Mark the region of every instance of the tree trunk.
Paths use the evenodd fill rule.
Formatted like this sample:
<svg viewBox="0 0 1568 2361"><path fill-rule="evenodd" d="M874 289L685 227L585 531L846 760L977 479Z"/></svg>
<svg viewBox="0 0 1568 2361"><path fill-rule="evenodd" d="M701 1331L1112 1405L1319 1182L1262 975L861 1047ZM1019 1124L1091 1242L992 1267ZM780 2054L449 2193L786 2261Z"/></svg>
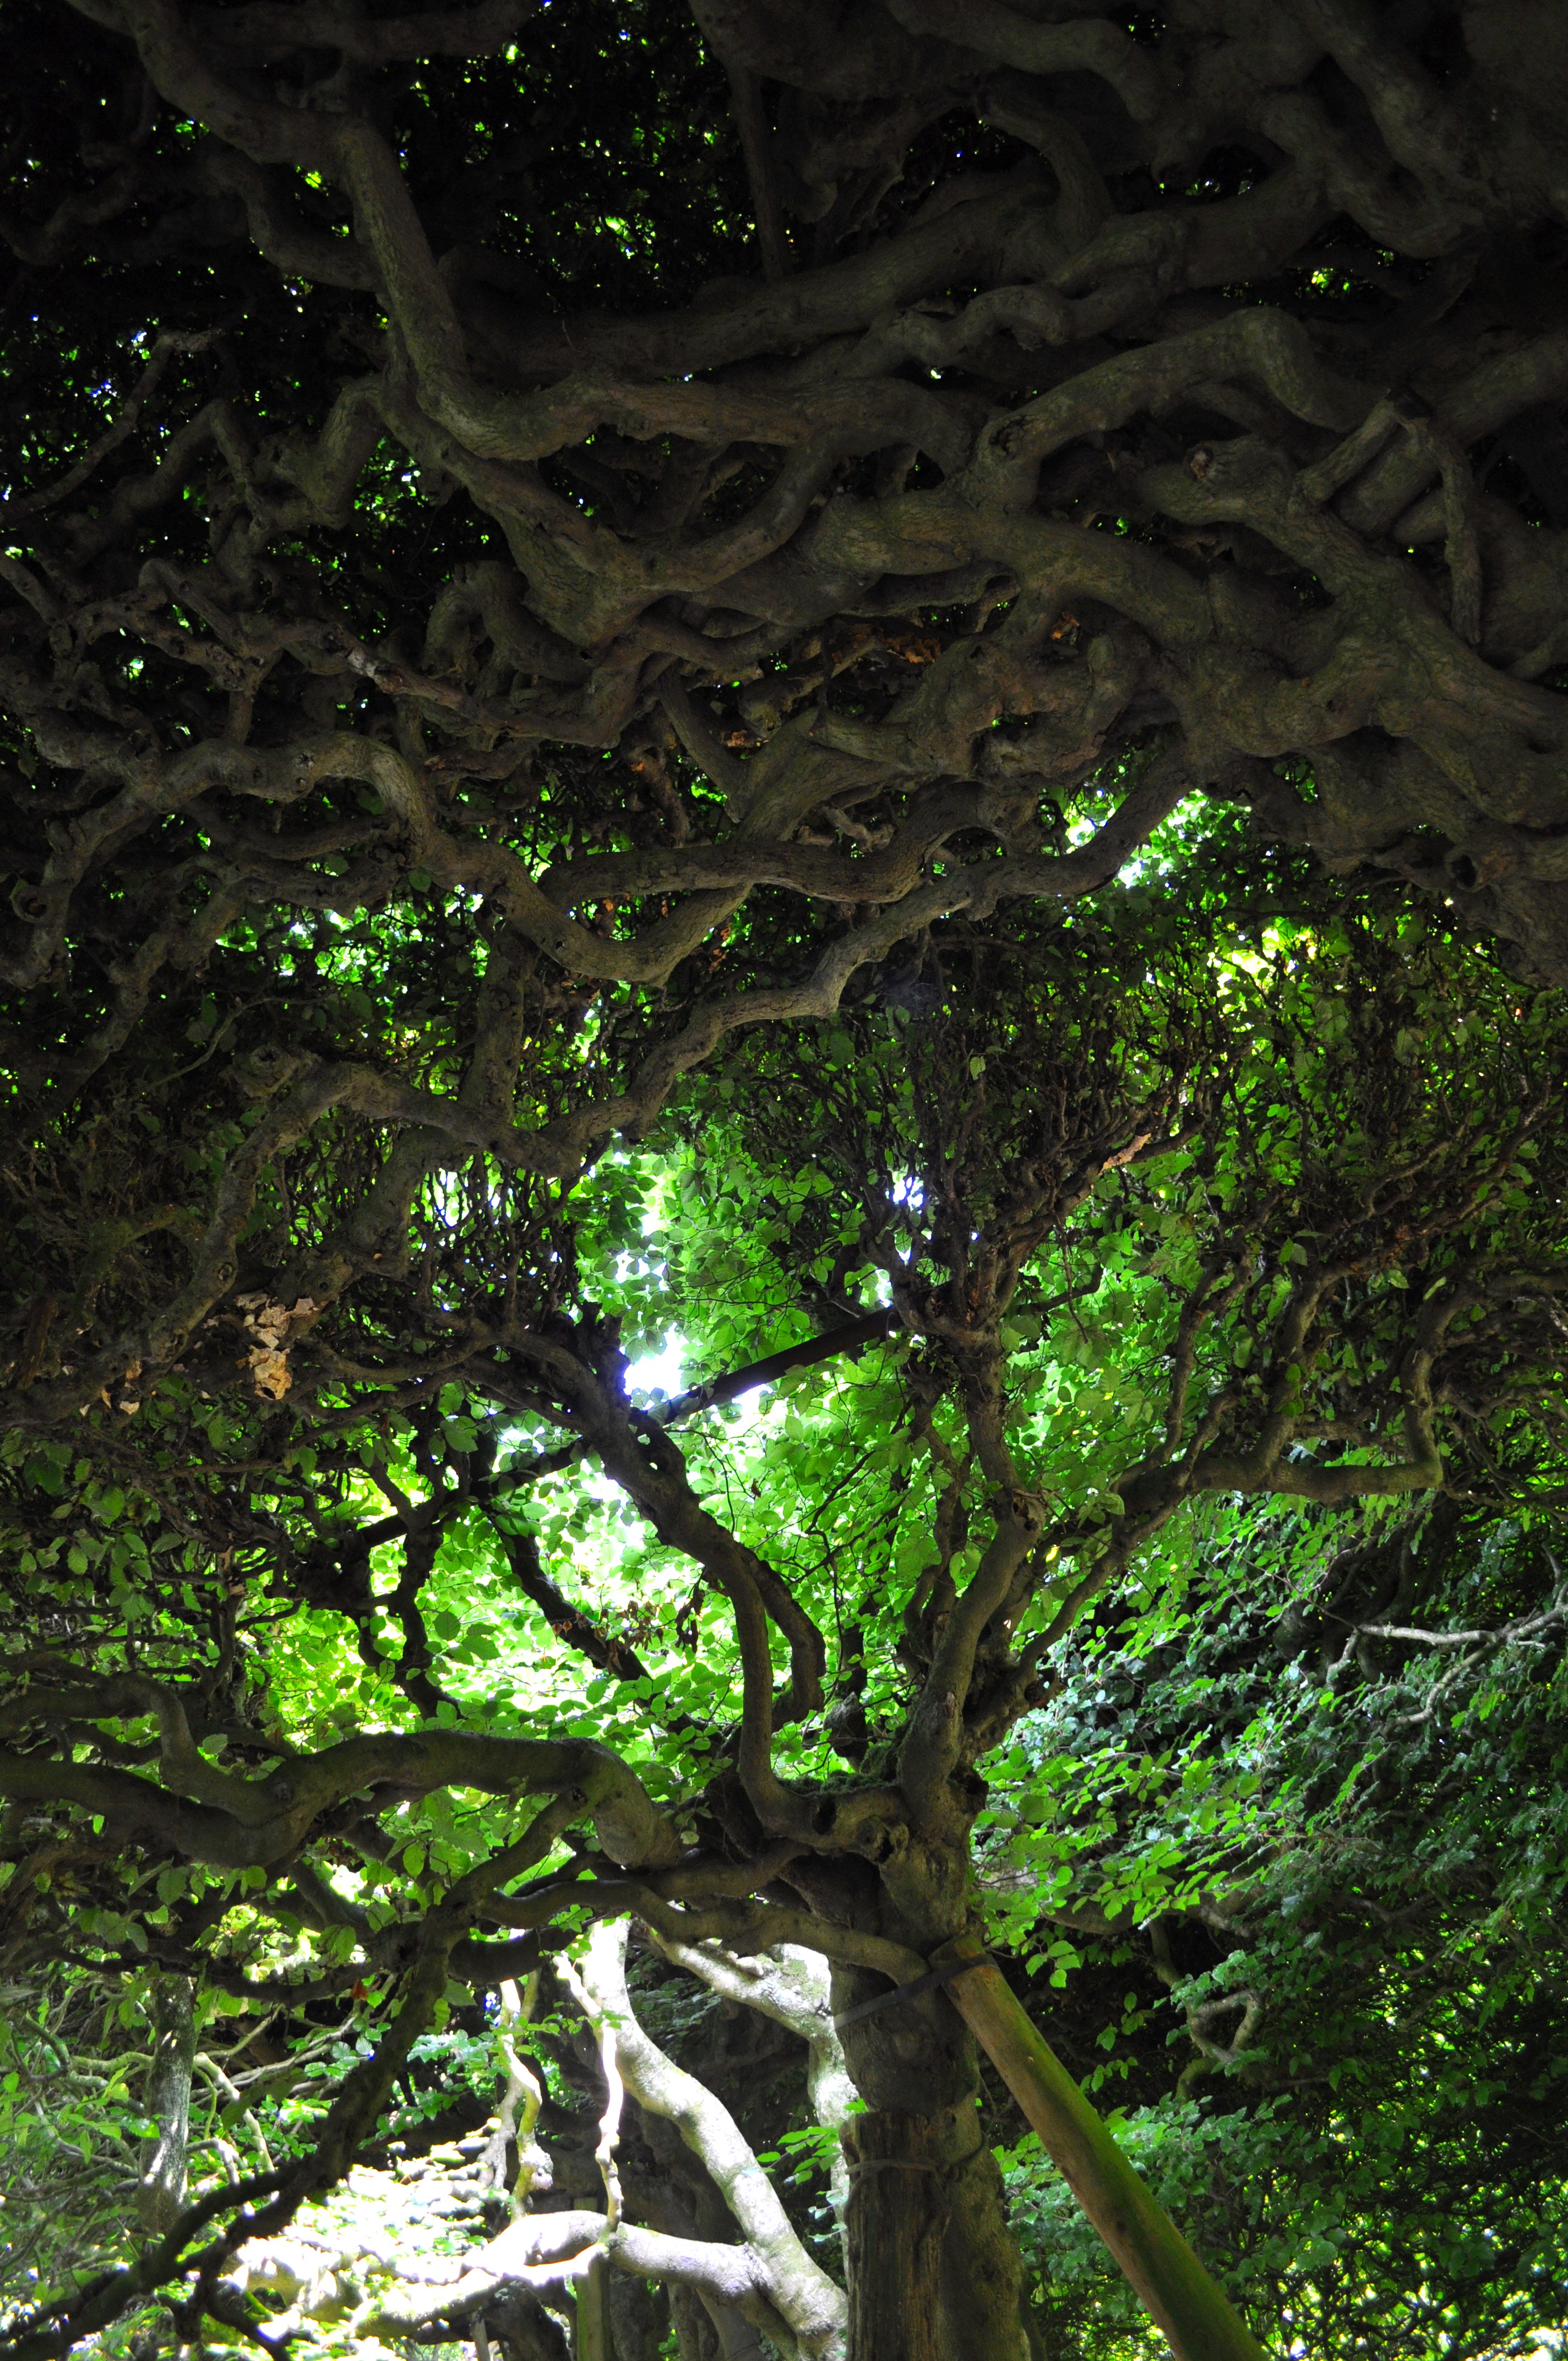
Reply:
<svg viewBox="0 0 1568 2361"><path fill-rule="evenodd" d="M881 2109L854 2118L844 2136L850 2183L845 2219L845 2249L850 2301L850 2361L943 2361L939 2326L941 2257L948 2219L946 2176L941 2158L940 2118Z"/></svg>
<svg viewBox="0 0 1568 2361"><path fill-rule="evenodd" d="M970 2109L959 2127L973 2136L970 2154L948 2168L948 2211L940 2264L941 2361L1029 2361L1029 2345L1024 2321L1025 2272L1017 2244L1009 2225L1001 2171L985 2136L977 2109Z"/></svg>
<svg viewBox="0 0 1568 2361"><path fill-rule="evenodd" d="M143 2148L138 2195L138 2213L143 2229L154 2237L167 2234L184 2206L188 2161L190 2096L195 2048L193 1991L190 1979L179 1976L156 1976L151 1992L152 2058L146 2086L145 2111L158 2125L157 2137Z"/></svg>
<svg viewBox="0 0 1568 2361"><path fill-rule="evenodd" d="M1020 2315L1021 2262L1005 2219L999 2171L984 2140L977 2105L979 2081L975 2042L941 1993L894 2004L843 2028L846 2058L868 2112L851 2117L842 2137L850 2174L844 2248L850 2311L850 2361L1027 2361ZM835 1977L835 2004L840 2015L851 1996L847 1978Z"/></svg>
<svg viewBox="0 0 1568 2361"><path fill-rule="evenodd" d="M663 2287L630 2278L621 2271L611 2271L606 2290L611 2323L611 2340L615 2361L658 2361L670 2335L671 2317L668 2292Z"/></svg>
<svg viewBox="0 0 1568 2361"><path fill-rule="evenodd" d="M501 2290L487 2311L493 2348L499 2344L504 2361L568 2361L568 2341L559 2321L528 2290L513 2288ZM641 2361L634 2354L630 2361Z"/></svg>
<svg viewBox="0 0 1568 2361"><path fill-rule="evenodd" d="M720 2346L714 2324L695 2289L674 2282L670 2288L670 2307L679 2361L718 2361Z"/></svg>

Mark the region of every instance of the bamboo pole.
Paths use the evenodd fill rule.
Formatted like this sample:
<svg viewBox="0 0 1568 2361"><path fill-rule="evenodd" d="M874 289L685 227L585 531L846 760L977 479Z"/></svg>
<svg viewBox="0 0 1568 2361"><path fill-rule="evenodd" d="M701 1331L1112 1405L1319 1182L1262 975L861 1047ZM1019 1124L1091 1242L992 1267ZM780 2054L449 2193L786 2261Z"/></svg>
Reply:
<svg viewBox="0 0 1568 2361"><path fill-rule="evenodd" d="M938 1949L931 1964L943 1968L972 1955L974 1964L951 1973L948 1985L952 2000L992 2062L1122 2271L1167 2339L1178 2361L1264 2361L1262 2349L1200 2259L1126 2160L1101 2118L1037 2030L981 1946L967 1935Z"/></svg>

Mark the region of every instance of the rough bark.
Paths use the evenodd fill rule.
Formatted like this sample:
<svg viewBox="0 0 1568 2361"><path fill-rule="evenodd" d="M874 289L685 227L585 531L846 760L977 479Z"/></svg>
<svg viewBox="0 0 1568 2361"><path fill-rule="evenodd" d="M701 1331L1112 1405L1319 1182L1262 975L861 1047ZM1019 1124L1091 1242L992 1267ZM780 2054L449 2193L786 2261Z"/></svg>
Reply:
<svg viewBox="0 0 1568 2361"><path fill-rule="evenodd" d="M939 1993L882 2009L844 2027L846 2055L867 2111L850 2116L842 2134L850 2180L844 2224L852 2361L894 2361L900 2351L926 2361L1026 2361L1019 2312L1023 2271L1005 2217L999 2170L981 2131L975 2045Z"/></svg>
<svg viewBox="0 0 1568 2361"><path fill-rule="evenodd" d="M1029 2361L1029 2346L1024 2319L1025 2276L1018 2245L1010 2226L1001 2169L977 2120L973 2147L949 2168L948 2179L948 2224L941 2252L939 2289L943 2361Z"/></svg>
<svg viewBox="0 0 1568 2361"><path fill-rule="evenodd" d="M943 2361L940 2314L940 2262L948 2221L945 2195L946 2159L938 2118L879 2108L857 2118L846 2136L850 2187L845 2219L845 2252L850 2300L849 2351L852 2361Z"/></svg>
<svg viewBox="0 0 1568 2361"><path fill-rule="evenodd" d="M808 2045L807 2088L817 2121L839 2130L844 2164L834 2179L834 2202L844 2224L851 2354L877 2352L902 2336L914 2352L925 2336L940 2361L1019 2361L1025 2351L1020 2325L1023 2278L1018 2250L1009 2229L1000 2171L982 2137L973 2099L931 2112L928 2074L974 2092L973 2059L961 2040L955 2054L925 2041L914 2071L894 2026L846 2031L869 2092L918 2092L919 2105L913 2114L883 2105L867 2113L833 2020L830 1977L821 1958L795 1945L745 1960L713 1943L698 1948L657 1938L660 1951L723 1994L781 2022Z"/></svg>

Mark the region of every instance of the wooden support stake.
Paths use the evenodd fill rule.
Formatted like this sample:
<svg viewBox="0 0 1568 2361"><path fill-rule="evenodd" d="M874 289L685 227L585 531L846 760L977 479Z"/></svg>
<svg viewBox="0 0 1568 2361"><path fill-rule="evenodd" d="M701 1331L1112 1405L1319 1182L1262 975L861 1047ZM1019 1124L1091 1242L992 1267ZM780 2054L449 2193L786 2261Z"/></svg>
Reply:
<svg viewBox="0 0 1568 2361"><path fill-rule="evenodd" d="M938 1968L971 1956L975 1964L949 1973L948 1991L1124 2274L1167 2339L1178 2361L1264 2361L1262 2349L1204 2266L1123 2155L1099 2115L1047 2043L979 1942L967 1935L938 1949L931 1960Z"/></svg>

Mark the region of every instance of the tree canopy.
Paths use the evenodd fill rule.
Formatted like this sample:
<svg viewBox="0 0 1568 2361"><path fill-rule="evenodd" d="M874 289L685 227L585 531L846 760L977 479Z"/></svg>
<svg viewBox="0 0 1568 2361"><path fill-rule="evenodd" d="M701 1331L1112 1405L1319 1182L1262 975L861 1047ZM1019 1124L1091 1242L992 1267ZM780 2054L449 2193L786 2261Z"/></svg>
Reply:
<svg viewBox="0 0 1568 2361"><path fill-rule="evenodd" d="M866 2361L1092 2361L1152 2351L1151 2331L969 2031L959 1946L979 1937L1247 2321L1226 2351L1491 2356L1563 2323L1563 1779L1564 713L1563 33L1543 10L1175 5L1162 12L565 0L447 11L24 0L8 24L3 718L6 869L0 1746L8 2355L177 2342L500 2343L509 2361L756 2353Z"/></svg>
<svg viewBox="0 0 1568 2361"><path fill-rule="evenodd" d="M296 2046L247 2074L291 2099L268 2135L228 2068L226 2121L256 2125L228 2239L123 2264L17 2345L46 2353L183 2266L219 2321L234 2313L233 2243L267 2240L400 2125L397 2082L455 2020L493 2071L490 2021L475 1999L557 1965L565 2004L627 2008L614 1958L561 1959L585 1917L639 1925L653 1956L729 1989L772 1960L828 1961L834 1985L783 2011L797 2037L843 2029L835 2066L865 2110L826 2116L861 2178L845 2214L852 2348L1002 2351L1027 2301L968 2057L940 1989L880 2007L983 1902L1038 2004L1089 1976L1069 2044L1135 2074L1155 2114L1127 2120L1269 2331L1308 2251L1323 2268L1294 2301L1322 2344L1422 2296L1439 2328L1496 2330L1498 2276L1525 2323L1553 2317L1552 2207L1508 2259L1487 2213L1553 2114L1538 1955L1563 1877L1553 1710L1530 1676L1560 1663L1562 1189L1552 995L1534 1008L1478 953L1328 917L1247 950L1146 966L1143 939L1080 919L1018 940L946 945L950 1005L847 1012L812 1033L758 1031L658 1144L606 1158L554 1210L548 1257L498 1281L486 1257L522 1233L499 1180L430 1213L480 1281L459 1305L439 1270L400 1368L299 1364L262 1297L234 1311L225 1351L247 1375L225 1399L189 1368L49 1439L11 1436L12 1744L13 1973L69 1966L154 2010L157 1976L198 1988L244 2048L281 2023ZM371 2285L353 2319L390 2334L537 2286L569 2239L733 2308L784 2350L835 2352L847 2323L822 2262L733 2202L718 2133L690 2131L655 2059L620 2067L644 2113L682 2119L744 2234L706 2243L665 2227L629 2174L624 2215L538 2207L422 2297ZM1450 2097L1400 2102L1424 2176L1375 2267L1335 2268L1355 2204L1385 2206L1383 2092L1420 2059L1358 2059L1369 2015L1398 2021L1399 1986L1497 2085L1504 2114L1477 2146L1453 2125ZM1056 2190L1021 2149L1014 2212L1050 2229L1035 2333L1128 2335L1091 2257L1061 2272ZM673 1329L709 1382L650 1400L636 1368ZM1519 1915L1520 1963L1477 2000L1474 1948L1501 1912ZM1310 2188L1362 2104L1360 2182L1313 2212ZM1480 1801L1488 1746L1531 1760L1534 1794ZM1475 2228L1426 2224L1434 2150ZM1207 2071L1261 2095L1205 2114L1193 2092ZM1212 2220L1213 2140L1245 2184ZM1193 2062L1163 2069L1170 1991ZM1500 1665L1502 1720L1475 1700ZM1443 1958L1408 1961L1407 1922Z"/></svg>

